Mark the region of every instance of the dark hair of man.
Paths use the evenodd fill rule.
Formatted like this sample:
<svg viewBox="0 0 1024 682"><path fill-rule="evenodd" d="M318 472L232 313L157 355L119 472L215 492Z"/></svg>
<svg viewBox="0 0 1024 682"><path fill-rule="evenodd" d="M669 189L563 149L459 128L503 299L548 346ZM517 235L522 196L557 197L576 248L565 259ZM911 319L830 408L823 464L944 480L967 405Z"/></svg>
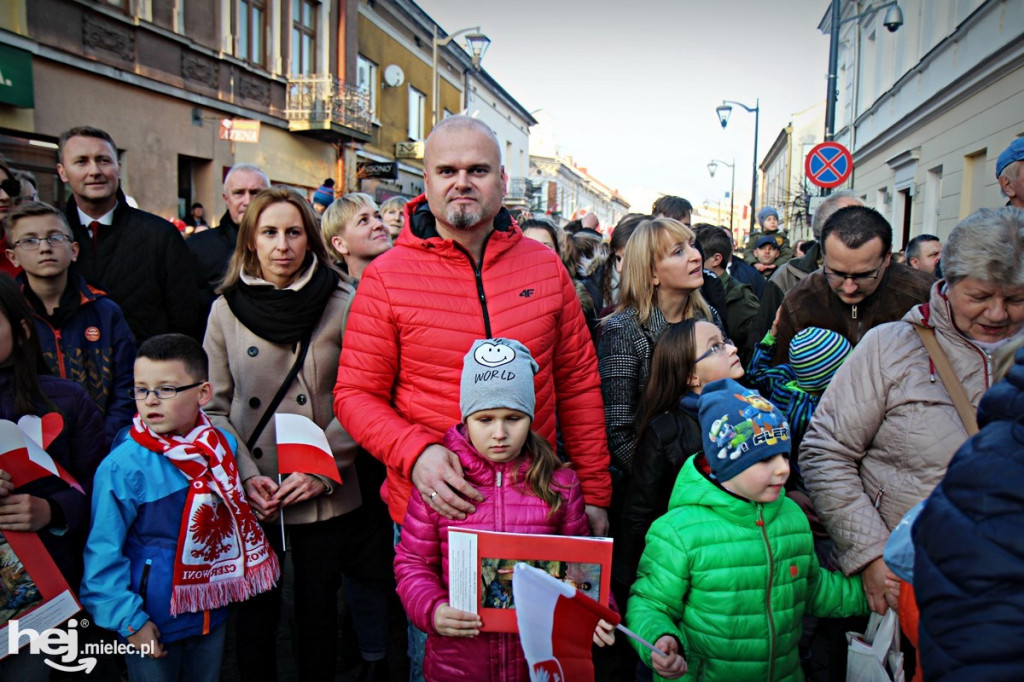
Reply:
<svg viewBox="0 0 1024 682"><path fill-rule="evenodd" d="M721 266L724 267L729 263L732 253L732 239L728 231L721 227L704 224L695 229L696 236L705 254L705 259L709 258L716 254L722 254L722 259Z"/></svg>
<svg viewBox="0 0 1024 682"><path fill-rule="evenodd" d="M20 204L16 206L3 222L4 231L9 243L11 238L11 234L17 222L24 218L52 215L58 218L65 229L65 234L72 238L72 232L64 212L47 203L38 201L33 201Z"/></svg>
<svg viewBox="0 0 1024 682"><path fill-rule="evenodd" d="M612 232L610 239L610 249L612 253L624 249L630 237L640 223L646 220L652 220L653 216L645 214L631 213L623 217L615 227Z"/></svg>
<svg viewBox="0 0 1024 682"><path fill-rule="evenodd" d="M10 325L12 337L12 348L10 356L5 364L13 368L15 410L21 415L40 414L40 410L49 411L57 409L48 399L39 386L38 375L49 373L35 332L35 325L32 312L17 283L5 274L0 274L0 313L6 317Z"/></svg>
<svg viewBox="0 0 1024 682"><path fill-rule="evenodd" d="M656 216L663 216L682 221L692 213L693 207L689 201L681 197L669 195L665 195L656 199L652 206L651 213Z"/></svg>
<svg viewBox="0 0 1024 682"><path fill-rule="evenodd" d="M192 204L191 209L193 210L197 208L204 208L202 204L200 202L196 202Z"/></svg>
<svg viewBox="0 0 1024 682"><path fill-rule="evenodd" d="M63 161L63 152L67 142L70 138L78 136L85 137L91 137L101 139L109 143L114 151L116 156L117 147L113 139L110 134L103 130L95 127L87 126L79 126L70 129L62 133L58 140L58 160Z"/></svg>
<svg viewBox="0 0 1024 682"><path fill-rule="evenodd" d="M908 242L905 249L906 261L908 264L912 258L920 258L922 244L926 242L941 242L940 238L934 235L928 234L922 234L915 237Z"/></svg>
<svg viewBox="0 0 1024 682"><path fill-rule="evenodd" d="M192 379L198 381L206 381L208 377L208 357L201 345L191 337L176 333L170 333L151 337L141 344L137 352L137 358L145 358L155 361L181 361Z"/></svg>
<svg viewBox="0 0 1024 682"><path fill-rule="evenodd" d="M892 244L892 228L886 219L877 211L871 208L860 206L849 206L836 211L823 226L821 239L822 251L825 252L828 237L833 234L846 246L851 249L857 249L876 237L880 239L883 245L882 254L884 256L890 253Z"/></svg>

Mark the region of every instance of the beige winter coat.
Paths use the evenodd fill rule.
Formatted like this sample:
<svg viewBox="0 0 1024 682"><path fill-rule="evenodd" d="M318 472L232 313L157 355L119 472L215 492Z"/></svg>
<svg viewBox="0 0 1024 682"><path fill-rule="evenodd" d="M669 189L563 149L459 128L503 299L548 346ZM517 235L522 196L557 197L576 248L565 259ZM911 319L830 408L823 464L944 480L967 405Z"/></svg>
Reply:
<svg viewBox="0 0 1024 682"><path fill-rule="evenodd" d="M213 398L205 409L216 426L225 428L236 436L239 444L237 458L242 480L261 474L277 480L276 432L273 418L267 425L250 453L244 445L297 358L297 347L272 343L258 336L238 321L222 296L213 304L203 345L210 359L210 380L214 389ZM343 483L340 487L333 483L333 492L286 508L285 524L301 524L333 518L359 507L362 503L354 462L358 447L334 416L332 402L341 348L344 312L353 293L350 285L341 282L333 293L313 334L310 348L300 371L276 411L304 415L326 431Z"/></svg>
<svg viewBox="0 0 1024 682"><path fill-rule="evenodd" d="M801 471L818 514L834 542L839 566L847 575L857 572L882 554L890 531L913 505L927 497L944 476L950 459L967 437L966 430L937 373L933 373L929 357L911 322L934 326L939 341L975 409L989 384L990 358L954 328L948 303L940 291L943 281L932 286L929 303L913 307L901 321L880 325L866 334L837 373L822 398L803 441L799 455Z"/></svg>

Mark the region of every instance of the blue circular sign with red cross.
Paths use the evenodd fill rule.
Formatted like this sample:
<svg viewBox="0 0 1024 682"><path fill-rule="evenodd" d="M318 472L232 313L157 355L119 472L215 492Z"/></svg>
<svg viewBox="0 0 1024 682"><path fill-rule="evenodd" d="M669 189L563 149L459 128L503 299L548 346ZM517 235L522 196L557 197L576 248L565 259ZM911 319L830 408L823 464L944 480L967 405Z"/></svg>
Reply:
<svg viewBox="0 0 1024 682"><path fill-rule="evenodd" d="M849 150L839 143L828 141L816 145L808 154L805 160L805 172L810 182L817 186L824 188L834 188L844 183L851 175L853 168L853 161Z"/></svg>

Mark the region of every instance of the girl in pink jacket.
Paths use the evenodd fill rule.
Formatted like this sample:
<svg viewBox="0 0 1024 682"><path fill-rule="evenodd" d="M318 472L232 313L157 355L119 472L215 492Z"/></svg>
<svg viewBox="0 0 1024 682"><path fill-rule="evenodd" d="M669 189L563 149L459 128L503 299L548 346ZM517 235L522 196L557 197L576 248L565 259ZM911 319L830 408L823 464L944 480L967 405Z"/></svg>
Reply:
<svg viewBox="0 0 1024 682"><path fill-rule="evenodd" d="M506 339L476 340L464 360L460 400L463 422L450 428L441 444L458 455L466 480L485 497L465 519L447 519L417 494L410 497L395 560L398 593L412 623L428 633L424 665L424 680L529 681L528 669L517 634L480 633L480 616L448 606L448 534L451 527L506 532L583 536L590 534L581 489L576 473L561 463L549 443L530 430L535 408L534 377L538 367L527 348L518 341ZM593 634L595 643L601 646L613 642L612 626L602 620Z"/></svg>

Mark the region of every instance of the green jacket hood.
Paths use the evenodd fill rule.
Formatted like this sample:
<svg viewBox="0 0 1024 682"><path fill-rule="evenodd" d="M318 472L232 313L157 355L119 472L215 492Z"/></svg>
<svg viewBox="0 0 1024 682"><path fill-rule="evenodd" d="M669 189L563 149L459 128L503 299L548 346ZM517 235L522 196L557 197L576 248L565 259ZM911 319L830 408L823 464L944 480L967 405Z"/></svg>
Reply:
<svg viewBox="0 0 1024 682"><path fill-rule="evenodd" d="M774 502L763 504L743 499L725 490L700 471L697 464L697 457L691 457L684 464L677 479L670 498L668 507L669 511L687 505L700 506L710 508L717 514L738 525L749 526L756 523L759 507L764 521L770 522L778 515L782 507L785 495L784 490Z"/></svg>

